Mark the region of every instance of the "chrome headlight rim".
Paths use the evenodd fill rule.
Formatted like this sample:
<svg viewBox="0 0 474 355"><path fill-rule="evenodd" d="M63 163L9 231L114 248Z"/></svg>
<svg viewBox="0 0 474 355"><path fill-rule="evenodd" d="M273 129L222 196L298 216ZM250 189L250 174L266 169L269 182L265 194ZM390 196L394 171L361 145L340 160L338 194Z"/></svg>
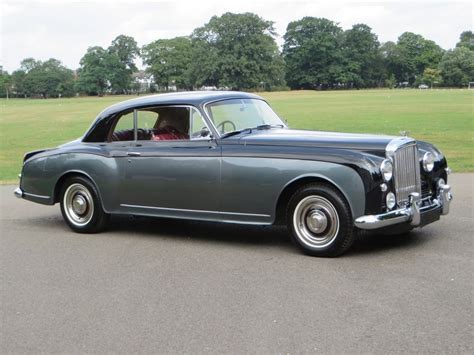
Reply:
<svg viewBox="0 0 474 355"><path fill-rule="evenodd" d="M434 155L430 152L426 152L423 156L423 168L426 172L430 173L429 172L433 171L434 167L434 163L435 159Z"/></svg>
<svg viewBox="0 0 474 355"><path fill-rule="evenodd" d="M391 159L388 158L383 160L380 166L380 171L384 180L384 181L388 182L392 179L393 175L393 164Z"/></svg>

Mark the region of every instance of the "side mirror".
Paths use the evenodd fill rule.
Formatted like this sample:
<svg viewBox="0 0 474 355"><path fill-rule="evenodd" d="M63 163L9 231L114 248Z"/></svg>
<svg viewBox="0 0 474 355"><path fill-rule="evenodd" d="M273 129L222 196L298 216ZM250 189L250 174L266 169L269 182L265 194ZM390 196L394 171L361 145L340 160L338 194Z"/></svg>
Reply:
<svg viewBox="0 0 474 355"><path fill-rule="evenodd" d="M208 128L207 127L203 127L201 130L200 135L202 138L210 137L211 135L211 134Z"/></svg>

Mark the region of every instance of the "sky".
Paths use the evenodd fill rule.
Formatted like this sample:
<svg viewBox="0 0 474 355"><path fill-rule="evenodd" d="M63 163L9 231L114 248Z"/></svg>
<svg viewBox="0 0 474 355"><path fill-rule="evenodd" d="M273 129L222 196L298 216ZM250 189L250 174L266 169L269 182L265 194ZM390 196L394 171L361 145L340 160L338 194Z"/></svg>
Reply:
<svg viewBox="0 0 474 355"><path fill-rule="evenodd" d="M230 12L238 13L253 12L265 19L273 21L278 35L277 42L280 46L287 24L305 16L324 17L337 22L345 30L358 23L368 24L378 36L380 42L396 41L399 35L406 31L417 33L436 42L445 49L454 48L462 31L473 30L473 1L465 0L440 1L404 0L391 1L297 0L231 0L186 0L163 1L157 0L108 0L98 1L84 0L80 1L54 0L43 1L9 0L0 0L0 65L9 72L18 68L22 59L29 57L42 60L55 58L71 69L77 69L81 58L89 47L98 45L106 48L117 35L124 34L134 37L140 46L147 44L157 39L188 35L197 27L204 25L212 16Z"/></svg>

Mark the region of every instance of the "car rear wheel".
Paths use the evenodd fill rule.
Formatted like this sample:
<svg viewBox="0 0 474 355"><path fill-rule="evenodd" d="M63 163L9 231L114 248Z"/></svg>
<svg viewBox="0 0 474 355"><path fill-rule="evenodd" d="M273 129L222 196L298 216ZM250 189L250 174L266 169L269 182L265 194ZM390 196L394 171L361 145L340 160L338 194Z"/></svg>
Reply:
<svg viewBox="0 0 474 355"><path fill-rule="evenodd" d="M338 190L327 184L310 184L304 186L296 191L291 198L288 205L287 214L287 223L294 242L306 253L314 256L333 257L344 253L352 244L354 237L353 238L352 216L350 208L345 198Z"/></svg>
<svg viewBox="0 0 474 355"><path fill-rule="evenodd" d="M61 206L61 211L64 219L68 225L73 231L81 233L94 233L102 231L106 226L110 215L103 211L99 195L94 185L88 179L78 176L69 179L62 185L60 202Z"/></svg>

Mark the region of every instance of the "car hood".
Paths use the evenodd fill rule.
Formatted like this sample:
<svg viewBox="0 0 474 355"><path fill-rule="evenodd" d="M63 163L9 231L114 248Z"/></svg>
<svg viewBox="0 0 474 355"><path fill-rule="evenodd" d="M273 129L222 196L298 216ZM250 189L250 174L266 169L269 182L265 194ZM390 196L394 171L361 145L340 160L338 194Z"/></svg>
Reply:
<svg viewBox="0 0 474 355"><path fill-rule="evenodd" d="M241 136L239 142L245 145L250 144L261 145L284 146L309 147L352 149L367 151L384 151L388 143L393 139L398 137L392 136L364 134L342 133L319 131L296 130L288 129L272 129L268 130L255 130L249 134Z"/></svg>

